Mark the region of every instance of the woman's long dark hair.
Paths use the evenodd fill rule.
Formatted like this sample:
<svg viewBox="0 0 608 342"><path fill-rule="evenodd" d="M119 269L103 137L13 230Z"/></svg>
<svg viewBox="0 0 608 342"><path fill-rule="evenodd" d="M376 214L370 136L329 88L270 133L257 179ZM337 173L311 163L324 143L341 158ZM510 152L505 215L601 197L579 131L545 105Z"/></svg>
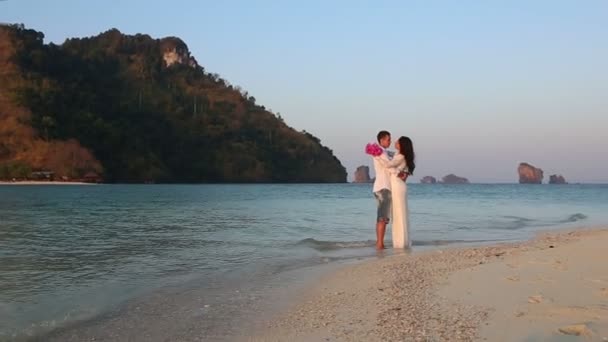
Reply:
<svg viewBox="0 0 608 342"><path fill-rule="evenodd" d="M405 157L406 164L408 168L408 172L412 175L416 166L415 163L415 155L412 141L409 137L401 136L398 140L400 149L400 153Z"/></svg>

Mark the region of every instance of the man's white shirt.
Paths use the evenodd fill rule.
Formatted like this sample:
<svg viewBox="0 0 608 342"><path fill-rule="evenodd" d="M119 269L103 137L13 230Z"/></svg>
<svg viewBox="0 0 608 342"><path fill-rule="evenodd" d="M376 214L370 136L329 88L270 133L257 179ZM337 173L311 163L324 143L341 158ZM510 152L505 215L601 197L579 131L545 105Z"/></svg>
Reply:
<svg viewBox="0 0 608 342"><path fill-rule="evenodd" d="M391 190L390 179L390 174L387 168L383 167L383 165L375 158L373 158L374 168L376 177L374 183L373 188L373 192L377 192L383 189ZM389 161L391 161L385 148L383 152L379 157Z"/></svg>

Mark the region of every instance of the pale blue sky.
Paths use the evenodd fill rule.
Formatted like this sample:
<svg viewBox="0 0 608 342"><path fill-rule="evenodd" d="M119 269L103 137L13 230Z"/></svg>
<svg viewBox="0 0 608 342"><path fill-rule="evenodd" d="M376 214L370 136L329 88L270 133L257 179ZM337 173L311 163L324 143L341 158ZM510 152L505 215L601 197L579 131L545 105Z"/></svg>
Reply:
<svg viewBox="0 0 608 342"><path fill-rule="evenodd" d="M47 41L62 43L66 37L94 35L113 27L130 34L147 33L154 37L177 36L184 40L201 65L249 91L262 104L281 114L291 126L315 134L336 153L351 174L358 165L371 163L362 151L365 143L374 139L378 130L387 129L396 136L408 134L414 141L418 157L417 178L425 175L442 176L452 172L476 182L515 182L518 162L526 161L543 168L546 174L561 173L572 182L608 182L608 19L608 1L247 1L160 1L0 0L0 22L23 23L46 34Z"/></svg>

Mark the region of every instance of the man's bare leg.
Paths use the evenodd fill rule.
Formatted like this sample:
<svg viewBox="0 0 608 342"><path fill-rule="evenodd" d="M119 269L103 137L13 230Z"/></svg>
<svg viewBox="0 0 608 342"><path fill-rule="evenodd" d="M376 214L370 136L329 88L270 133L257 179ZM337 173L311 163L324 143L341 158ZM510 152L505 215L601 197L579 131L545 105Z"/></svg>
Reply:
<svg viewBox="0 0 608 342"><path fill-rule="evenodd" d="M386 227L386 221L382 220L381 220L377 222L376 229L377 236L376 249L381 250L381 249L385 249L384 243L384 239Z"/></svg>

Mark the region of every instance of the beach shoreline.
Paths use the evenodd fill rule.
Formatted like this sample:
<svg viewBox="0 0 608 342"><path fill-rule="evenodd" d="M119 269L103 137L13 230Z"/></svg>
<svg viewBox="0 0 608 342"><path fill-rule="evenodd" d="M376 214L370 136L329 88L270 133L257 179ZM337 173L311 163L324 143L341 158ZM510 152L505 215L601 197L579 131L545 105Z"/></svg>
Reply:
<svg viewBox="0 0 608 342"><path fill-rule="evenodd" d="M592 241L600 244L608 242L608 228L551 229L540 233L534 239L518 242L498 242L491 245L463 246L447 246L437 249L418 249L412 252L396 252L390 249L370 257L350 259L281 273L262 286L273 290L269 293L257 289L238 286L229 291L236 297L245 297L245 301L213 302L214 294L194 286L186 291L175 289L162 289L120 305L110 312L39 335L33 340L66 341L96 340L101 341L123 340L142 341L184 340L233 341L497 341L536 341L555 340L560 337L559 328L585 323L590 335L597 337L608 327L602 308L567 308L571 324L550 322L540 325L544 330L534 330L540 318L555 315L555 310L545 313L507 306L512 304L483 293L485 283L496 282L491 287L508 297L513 284L528 284L523 293L519 292L519 299L512 303L542 307L527 300L543 300L550 304L559 299L531 286L553 284L545 283L550 277L541 271L531 274L496 273L497 267L507 267L533 265L527 258L534 253L561 252L571 254L581 248L577 243ZM495 334L505 331L504 323L515 325L508 319L524 321L535 317L528 326L523 325L517 330L510 330L511 338ZM591 300L598 294L608 300L608 277L605 284L598 283L598 288L591 292ZM582 320L597 316L601 319L594 321ZM551 264L562 267L567 264ZM530 336L542 338L526 339Z"/></svg>
<svg viewBox="0 0 608 342"><path fill-rule="evenodd" d="M313 340L344 341L475 341L568 340L577 334L600 341L608 337L608 266L598 261L600 247L608 245L608 228L583 228L542 232L529 241L474 247L454 247L422 252L407 252L378 258L342 268L319 279L316 285L304 292L289 309L265 323L264 328L254 334L241 337L242 341L309 341Z"/></svg>
<svg viewBox="0 0 608 342"><path fill-rule="evenodd" d="M22 185L98 185L95 183L65 181L10 181L0 181L0 185L13 185L17 186Z"/></svg>

